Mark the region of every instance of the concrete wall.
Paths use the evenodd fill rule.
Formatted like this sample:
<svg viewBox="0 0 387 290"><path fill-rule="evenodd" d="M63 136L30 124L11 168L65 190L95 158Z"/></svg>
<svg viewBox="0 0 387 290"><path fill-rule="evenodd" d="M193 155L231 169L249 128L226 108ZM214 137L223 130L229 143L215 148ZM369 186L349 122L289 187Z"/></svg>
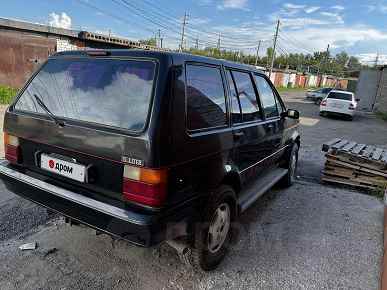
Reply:
<svg viewBox="0 0 387 290"><path fill-rule="evenodd" d="M387 113L387 70L385 67L380 73L380 80L378 88L374 107L374 111L378 111Z"/></svg>
<svg viewBox="0 0 387 290"><path fill-rule="evenodd" d="M379 82L381 79L381 71L377 70L365 70L361 71L358 83L356 90L356 97L360 99L358 109L364 111L373 111L376 99L378 92ZM383 88L379 93L383 94ZM381 83L383 87L383 80Z"/></svg>

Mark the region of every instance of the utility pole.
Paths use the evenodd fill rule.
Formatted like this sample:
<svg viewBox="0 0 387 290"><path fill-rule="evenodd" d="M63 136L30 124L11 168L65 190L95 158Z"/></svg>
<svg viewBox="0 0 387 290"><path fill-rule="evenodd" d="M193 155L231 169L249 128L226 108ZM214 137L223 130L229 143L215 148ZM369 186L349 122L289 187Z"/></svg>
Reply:
<svg viewBox="0 0 387 290"><path fill-rule="evenodd" d="M377 67L379 60L379 52L377 52L375 62L375 69Z"/></svg>
<svg viewBox="0 0 387 290"><path fill-rule="evenodd" d="M196 51L197 50L199 49L199 39L197 36L195 44Z"/></svg>
<svg viewBox="0 0 387 290"><path fill-rule="evenodd" d="M258 64L259 52L261 44L261 40L259 40L257 49L257 53L256 57L255 66L259 65Z"/></svg>
<svg viewBox="0 0 387 290"><path fill-rule="evenodd" d="M180 44L180 52L184 51L183 50L183 48L185 33L185 27L187 24L187 20L188 16L187 12L185 12L182 25L181 41Z"/></svg>
<svg viewBox="0 0 387 290"><path fill-rule="evenodd" d="M221 43L221 33L219 33L218 42L217 43L217 47L218 51L220 51Z"/></svg>
<svg viewBox="0 0 387 290"><path fill-rule="evenodd" d="M323 61L323 59L325 64L327 57L328 59L330 45L328 44L325 57L321 59L318 67L317 77L320 73L321 67Z"/></svg>
<svg viewBox="0 0 387 290"><path fill-rule="evenodd" d="M162 30L158 29L158 35L159 43L159 47L162 48L162 44L161 31Z"/></svg>
<svg viewBox="0 0 387 290"><path fill-rule="evenodd" d="M279 32L280 20L277 21L275 36L274 34L274 39L273 52L271 64L270 68L269 77L270 78L272 73L275 59L276 48L277 44L278 32Z"/></svg>

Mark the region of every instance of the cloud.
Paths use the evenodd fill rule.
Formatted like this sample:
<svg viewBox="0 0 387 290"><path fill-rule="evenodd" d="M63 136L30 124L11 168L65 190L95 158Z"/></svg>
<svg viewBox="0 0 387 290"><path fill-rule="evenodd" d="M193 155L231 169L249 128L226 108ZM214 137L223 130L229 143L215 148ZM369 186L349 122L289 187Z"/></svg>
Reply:
<svg viewBox="0 0 387 290"><path fill-rule="evenodd" d="M364 6L368 9L367 10L369 13L375 11L377 7L376 5L366 5Z"/></svg>
<svg viewBox="0 0 387 290"><path fill-rule="evenodd" d="M194 18L189 18L189 24L194 26L197 25L201 25L208 24L211 20L209 18L205 18L193 17Z"/></svg>
<svg viewBox="0 0 387 290"><path fill-rule="evenodd" d="M336 13L328 12L320 12L321 15L332 19L337 24L343 24L344 22L343 18L340 14Z"/></svg>
<svg viewBox="0 0 387 290"><path fill-rule="evenodd" d="M307 6L303 5L299 5L290 3L285 3L283 6L284 8L289 9L293 9L298 10L303 9Z"/></svg>
<svg viewBox="0 0 387 290"><path fill-rule="evenodd" d="M387 63L387 55L385 54L379 54L379 55L376 53L364 53L355 55L359 60L362 63L366 65L372 65L376 63L376 58L378 58L378 63L379 65Z"/></svg>
<svg viewBox="0 0 387 290"><path fill-rule="evenodd" d="M312 7L308 7L303 10L308 14L309 14L317 11L321 8L317 6L310 6Z"/></svg>
<svg viewBox="0 0 387 290"><path fill-rule="evenodd" d="M320 8L319 6L312 6L302 5L290 3L284 3L278 14L284 16L288 17L290 16L294 16L298 14L303 12L307 14L311 14L321 9Z"/></svg>
<svg viewBox="0 0 387 290"><path fill-rule="evenodd" d="M383 14L386 14L387 12L387 5L381 4L376 5L374 4L367 4L369 5L364 5L364 6L367 10L368 13L375 12L379 12Z"/></svg>
<svg viewBox="0 0 387 290"><path fill-rule="evenodd" d="M223 0L222 4L221 4L216 7L220 10L229 9L236 9L245 10L249 10L247 6L248 6L248 0Z"/></svg>
<svg viewBox="0 0 387 290"><path fill-rule="evenodd" d="M282 18L281 21L281 27L286 28L296 29L300 29L307 26L314 25L326 25L331 24L331 22L313 18L307 18L300 17L298 18Z"/></svg>
<svg viewBox="0 0 387 290"><path fill-rule="evenodd" d="M197 0L197 4L200 6L208 6L212 4L214 2L211 0L199 0L198 2Z"/></svg>
<svg viewBox="0 0 387 290"><path fill-rule="evenodd" d="M334 5L336 6L332 6L331 8L337 10L341 10L339 11L345 10L345 7L340 5Z"/></svg>
<svg viewBox="0 0 387 290"><path fill-rule="evenodd" d="M50 26L67 29L71 29L72 24L72 20L70 16L69 16L64 12L63 11L60 15L55 13L56 12L53 12L49 14L49 18L48 23Z"/></svg>

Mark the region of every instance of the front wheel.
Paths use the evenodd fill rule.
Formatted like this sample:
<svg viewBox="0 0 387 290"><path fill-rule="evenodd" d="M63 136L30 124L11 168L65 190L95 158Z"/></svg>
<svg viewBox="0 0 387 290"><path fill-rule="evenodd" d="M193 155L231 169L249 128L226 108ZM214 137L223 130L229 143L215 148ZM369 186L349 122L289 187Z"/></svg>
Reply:
<svg viewBox="0 0 387 290"><path fill-rule="evenodd" d="M296 175L298 165L298 161L299 145L295 143L292 148L289 158L287 162L288 169L288 173L281 179L280 183L285 187L290 187L294 183Z"/></svg>
<svg viewBox="0 0 387 290"><path fill-rule="evenodd" d="M231 187L227 186L221 186L210 199L204 212L202 222L197 225L195 230L191 258L191 264L195 269L207 271L214 270L220 263L223 259L228 249L231 239L231 227L236 215L235 197L235 193Z"/></svg>

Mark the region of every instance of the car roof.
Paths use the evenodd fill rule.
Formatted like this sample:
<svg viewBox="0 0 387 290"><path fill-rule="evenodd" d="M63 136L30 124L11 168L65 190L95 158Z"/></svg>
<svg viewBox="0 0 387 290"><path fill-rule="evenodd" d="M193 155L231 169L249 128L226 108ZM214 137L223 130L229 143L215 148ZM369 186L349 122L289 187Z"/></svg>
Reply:
<svg viewBox="0 0 387 290"><path fill-rule="evenodd" d="M354 95L354 93L347 91L335 89L330 92L331 93L341 93Z"/></svg>
<svg viewBox="0 0 387 290"><path fill-rule="evenodd" d="M171 51L158 51L154 50L132 49L106 49L94 50L82 50L66 51L60 52L53 54L50 58L67 57L72 57L77 56L84 57L88 56L88 52L95 51L108 52L109 56L118 57L138 57L161 58L173 58L173 63L177 65L182 64L187 61L221 65L238 69L247 70L263 74L265 73L262 70L258 69L251 65L243 64L222 59L218 59L210 57L205 56L201 56L188 53L184 53Z"/></svg>

